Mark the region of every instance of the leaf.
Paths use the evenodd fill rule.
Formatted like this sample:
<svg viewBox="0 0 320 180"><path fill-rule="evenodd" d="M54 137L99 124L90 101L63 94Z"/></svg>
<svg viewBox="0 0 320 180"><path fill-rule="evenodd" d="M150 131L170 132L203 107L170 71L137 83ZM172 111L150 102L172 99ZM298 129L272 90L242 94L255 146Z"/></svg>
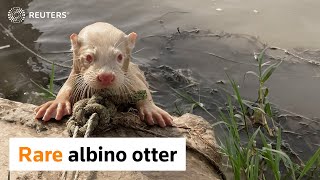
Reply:
<svg viewBox="0 0 320 180"><path fill-rule="evenodd" d="M267 164L272 171L274 175L274 177L276 180L280 180L280 176L279 171L277 168L276 161L275 163L272 151L273 149L268 148L268 145L264 143L264 147L262 147L262 150L260 150L262 157L262 158L266 160Z"/></svg>
<svg viewBox="0 0 320 180"><path fill-rule="evenodd" d="M259 77L257 73L253 71L247 71L245 74L245 75L250 74L255 75L253 76Z"/></svg>
<svg viewBox="0 0 320 180"><path fill-rule="evenodd" d="M244 79L243 80L244 82L248 74L249 75L250 74L255 76L259 78L259 76L256 72L252 71L247 71L244 75Z"/></svg>
<svg viewBox="0 0 320 180"><path fill-rule="evenodd" d="M211 125L212 127L222 124L227 125L229 124L223 121L219 121Z"/></svg>
<svg viewBox="0 0 320 180"><path fill-rule="evenodd" d="M263 114L266 114L266 112L262 109L259 107L252 107L253 111L257 112L257 111Z"/></svg>
<svg viewBox="0 0 320 180"><path fill-rule="evenodd" d="M261 80L262 83L266 82L272 74L276 69L282 62L281 60L279 63L273 64L269 66L269 67L265 69L262 75Z"/></svg>
<svg viewBox="0 0 320 180"><path fill-rule="evenodd" d="M53 84L54 78L55 64L53 61L52 63L51 76L50 76L49 91L52 93L50 94L54 93L53 90Z"/></svg>
<svg viewBox="0 0 320 180"><path fill-rule="evenodd" d="M264 110L266 114L270 117L272 117L273 116L271 108L270 103L266 103L265 106Z"/></svg>
<svg viewBox="0 0 320 180"><path fill-rule="evenodd" d="M239 119L242 119L243 117L244 116L240 114L236 114L233 116Z"/></svg>
<svg viewBox="0 0 320 180"><path fill-rule="evenodd" d="M259 70L259 74L261 75L262 67L262 60L263 62L265 51L269 48L267 47L263 49L260 53L258 57Z"/></svg>
<svg viewBox="0 0 320 180"><path fill-rule="evenodd" d="M298 178L298 180L300 180L310 169L317 160L320 160L320 148L319 148L314 155L310 158L301 172Z"/></svg>
<svg viewBox="0 0 320 180"><path fill-rule="evenodd" d="M212 118L217 119L214 115L209 112L201 103L193 99L190 95L183 93L182 93L175 89L171 87L172 90L181 97L190 102L195 104L194 106L193 104L191 108L198 106L199 107L212 117Z"/></svg>
<svg viewBox="0 0 320 180"><path fill-rule="evenodd" d="M250 138L250 139L247 146L248 148L252 148L253 146L254 141L257 135L261 130L260 131L260 126L253 134Z"/></svg>
<svg viewBox="0 0 320 180"><path fill-rule="evenodd" d="M259 79L260 79L258 74L256 72L252 71L248 71L244 74L243 79L243 85L246 79L247 75L251 74L255 76Z"/></svg>
<svg viewBox="0 0 320 180"><path fill-rule="evenodd" d="M262 98L266 98L269 93L269 89L266 87L265 87L261 89L265 90L264 91L264 97Z"/></svg>
<svg viewBox="0 0 320 180"><path fill-rule="evenodd" d="M263 150L264 149L271 152L276 153L282 160L284 164L290 168L291 172L294 172L290 175L292 175L292 179L296 179L294 171L293 163L289 157L286 153L280 150L276 150L269 148L265 148L264 146Z"/></svg>
<svg viewBox="0 0 320 180"><path fill-rule="evenodd" d="M243 114L246 114L246 110L242 101L242 96L241 98L240 93L237 85L234 80L230 78L228 74L227 75L227 76L232 86L234 92L236 96L237 101L241 108L241 112L242 110Z"/></svg>
<svg viewBox="0 0 320 180"><path fill-rule="evenodd" d="M29 80L39 88L49 94L53 97L57 97L56 96L55 94L51 92L47 89L38 84L31 79Z"/></svg>
<svg viewBox="0 0 320 180"><path fill-rule="evenodd" d="M264 67L265 66L269 66L271 61L268 61L264 63L260 66Z"/></svg>
<svg viewBox="0 0 320 180"><path fill-rule="evenodd" d="M277 133L278 133L277 135L276 148L277 151L281 151L281 129L279 128ZM280 155L276 153L275 154L275 163L276 167L275 167L277 170L277 172L281 172L279 170L280 159ZM277 175L280 177L280 174Z"/></svg>
<svg viewBox="0 0 320 180"><path fill-rule="evenodd" d="M193 109L198 105L195 103L193 103L190 108L190 109L189 113L193 113Z"/></svg>
<svg viewBox="0 0 320 180"><path fill-rule="evenodd" d="M265 51L269 48L267 47L265 48L259 53L258 60L260 65L262 65L262 61L264 57Z"/></svg>
<svg viewBox="0 0 320 180"><path fill-rule="evenodd" d="M243 100L243 104L247 106L248 108L253 109L254 109L254 105L253 107L252 104L256 104L254 102L246 100Z"/></svg>

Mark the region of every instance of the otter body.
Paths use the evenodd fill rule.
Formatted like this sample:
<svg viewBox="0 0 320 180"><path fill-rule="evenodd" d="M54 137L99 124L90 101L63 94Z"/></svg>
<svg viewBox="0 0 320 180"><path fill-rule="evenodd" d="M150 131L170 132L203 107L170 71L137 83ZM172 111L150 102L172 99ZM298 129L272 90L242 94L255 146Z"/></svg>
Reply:
<svg viewBox="0 0 320 180"><path fill-rule="evenodd" d="M137 65L131 62L131 52L135 45L137 34L133 32L127 35L120 30L107 23L98 22L87 26L80 31L79 35L74 33L70 37L73 54L73 66L70 74L67 80L60 90L55 100L46 103L36 108L36 118L41 118L45 121L50 120L53 116L56 120L60 120L63 116L72 114L71 108L73 103L81 99L90 97L95 93L101 91L106 91L112 95L119 97L119 101L125 102L132 93L144 89L147 93L147 98L138 102L136 105L141 119L146 121L150 125L158 124L161 128L172 124L172 117L165 111L155 105L153 101L144 75Z"/></svg>

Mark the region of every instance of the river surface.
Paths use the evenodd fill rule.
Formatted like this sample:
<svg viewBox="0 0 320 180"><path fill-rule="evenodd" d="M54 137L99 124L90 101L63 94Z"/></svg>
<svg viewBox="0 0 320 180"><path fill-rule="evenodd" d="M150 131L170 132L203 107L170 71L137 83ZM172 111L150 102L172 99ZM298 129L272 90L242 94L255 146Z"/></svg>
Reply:
<svg viewBox="0 0 320 180"><path fill-rule="evenodd" d="M91 23L99 21L108 22L126 32L134 31L139 35L133 61L141 66L146 73L147 78L154 92L154 100L170 112L184 111L192 106L180 99L178 95L172 91L170 87L177 89L182 92L189 92L196 100L200 100L209 111L217 116L217 109L225 105L227 97L226 92L231 92L227 81L226 72L238 82L242 95L248 99L256 100L258 81L253 77L249 77L243 82L244 72L257 70L254 54L260 52L263 48L263 44L283 48L283 50L267 50L268 57L273 62L284 60L267 84L270 89L270 101L289 114L293 112L300 115L287 119L281 120L282 126L290 132L285 137L291 146L293 150L305 158L320 145L319 134L320 67L306 61L319 61L320 32L319 13L320 1L310 0L301 1L297 0L268 1L252 0L204 0L200 1L192 0L177 1L135 0L126 1L106 0L85 1L67 0L28 0L23 1L0 0L0 22L13 33L15 37L28 47L46 58L56 62L71 65L71 60L69 36L73 33L77 33L85 26ZM46 100L37 94L42 91L30 81L30 79L43 86L47 86L52 65L42 61L16 43L12 38L0 33L0 47L8 45L11 47L0 49L0 96L14 100L37 104ZM7 18L7 13L10 7L18 6L28 11L52 11L67 12L67 19L26 19L23 23L19 24L10 23ZM55 93L59 90L69 72L67 68L55 67ZM195 108L194 113L205 116L209 122L217 121L207 115L199 108ZM286 53L286 49L302 58L297 58ZM196 85L189 88L182 88L192 83Z"/></svg>

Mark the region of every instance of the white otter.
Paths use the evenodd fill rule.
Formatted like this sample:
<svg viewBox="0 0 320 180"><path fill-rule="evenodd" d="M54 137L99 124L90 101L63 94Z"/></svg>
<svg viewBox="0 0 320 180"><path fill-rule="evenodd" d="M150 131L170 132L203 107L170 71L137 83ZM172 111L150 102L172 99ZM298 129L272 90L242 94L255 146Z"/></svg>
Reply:
<svg viewBox="0 0 320 180"><path fill-rule="evenodd" d="M60 90L55 100L46 103L36 108L36 118L41 118L45 121L50 120L52 116L57 120L61 120L63 116L68 115L72 113L71 109L72 103L77 100L89 97L97 91L105 90L111 93L109 94L120 96L125 101L127 94L141 90L146 90L147 94L147 98L138 102L136 105L141 119L146 121L150 125L158 124L161 128L172 124L172 117L165 111L155 105L152 99L145 77L136 64L130 62L131 52L135 45L137 34L133 32L128 35L108 23L98 22L87 26L80 31L79 35L73 33L70 37L73 53L73 67L67 80Z"/></svg>

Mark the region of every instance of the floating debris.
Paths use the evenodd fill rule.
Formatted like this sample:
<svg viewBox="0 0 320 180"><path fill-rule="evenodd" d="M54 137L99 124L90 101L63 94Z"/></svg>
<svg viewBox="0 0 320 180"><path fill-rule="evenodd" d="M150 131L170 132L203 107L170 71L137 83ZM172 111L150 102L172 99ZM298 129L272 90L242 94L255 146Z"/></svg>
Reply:
<svg viewBox="0 0 320 180"><path fill-rule="evenodd" d="M220 8L216 8L216 11L222 11L222 9Z"/></svg>
<svg viewBox="0 0 320 180"><path fill-rule="evenodd" d="M216 84L225 84L227 83L223 80L220 80L216 81Z"/></svg>
<svg viewBox="0 0 320 180"><path fill-rule="evenodd" d="M214 88L216 89L211 89L210 93L213 94L214 93L218 93L218 89Z"/></svg>
<svg viewBox="0 0 320 180"><path fill-rule="evenodd" d="M253 10L253 12L257 14L258 13L260 12L257 10Z"/></svg>

